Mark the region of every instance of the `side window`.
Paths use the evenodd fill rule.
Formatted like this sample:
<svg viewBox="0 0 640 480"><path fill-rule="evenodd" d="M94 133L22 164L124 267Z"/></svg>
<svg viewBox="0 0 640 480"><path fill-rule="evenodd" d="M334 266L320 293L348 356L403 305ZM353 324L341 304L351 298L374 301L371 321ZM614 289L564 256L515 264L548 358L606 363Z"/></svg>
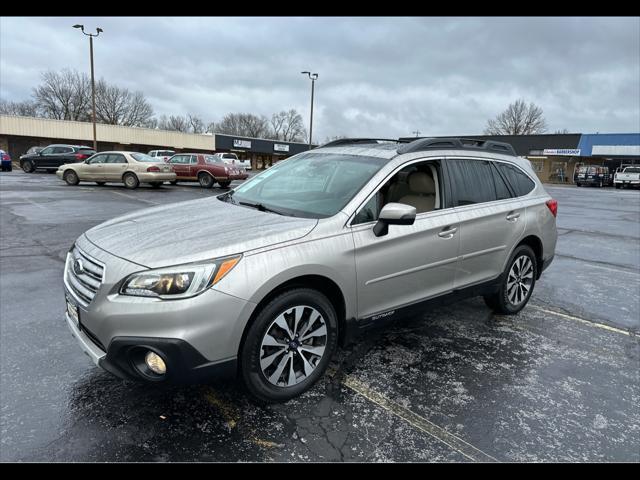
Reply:
<svg viewBox="0 0 640 480"><path fill-rule="evenodd" d="M424 213L444 208L441 176L440 161L431 160L418 163L414 163L403 168L394 174L357 213L353 220L352 225L376 221L381 210L388 203L400 203L415 206L417 214Z"/></svg>
<svg viewBox="0 0 640 480"><path fill-rule="evenodd" d="M492 173L496 190L497 198L499 200L507 199L512 198L511 194L508 187L503 178L498 171L496 164L497 163L493 163Z"/></svg>
<svg viewBox="0 0 640 480"><path fill-rule="evenodd" d="M180 155L174 155L169 161L169 163L174 164L180 164L181 162L182 156Z"/></svg>
<svg viewBox="0 0 640 480"><path fill-rule="evenodd" d="M156 156L157 152L158 151L151 151L150 153L149 151L149 156L154 157Z"/></svg>
<svg viewBox="0 0 640 480"><path fill-rule="evenodd" d="M356 215L352 224L354 225L376 221L378 217L379 213L379 206L380 192L377 192L364 206Z"/></svg>
<svg viewBox="0 0 640 480"><path fill-rule="evenodd" d="M190 159L190 163L192 164L196 164L198 163L198 159L196 155L191 155Z"/></svg>
<svg viewBox="0 0 640 480"><path fill-rule="evenodd" d="M450 178L454 190L455 202L456 206L461 206L494 201L498 199L494 182L491 166L489 161L481 160L452 159L447 161L447 165Z"/></svg>
<svg viewBox="0 0 640 480"><path fill-rule="evenodd" d="M55 147L47 147L41 151L41 154L45 155L49 155L54 153L54 151Z"/></svg>
<svg viewBox="0 0 640 480"><path fill-rule="evenodd" d="M89 162L90 164L94 164L105 163L107 159L107 155L103 155L95 155L91 158Z"/></svg>
<svg viewBox="0 0 640 480"><path fill-rule="evenodd" d="M499 161L496 165L498 167L505 177L518 197L525 195L532 191L536 184L524 173L519 168Z"/></svg>
<svg viewBox="0 0 640 480"><path fill-rule="evenodd" d="M52 153L57 154L64 154L69 153L73 151L71 148L65 147L55 147Z"/></svg>
<svg viewBox="0 0 640 480"><path fill-rule="evenodd" d="M106 163L118 164L127 163L126 159L125 158L122 154L110 154L105 162Z"/></svg>

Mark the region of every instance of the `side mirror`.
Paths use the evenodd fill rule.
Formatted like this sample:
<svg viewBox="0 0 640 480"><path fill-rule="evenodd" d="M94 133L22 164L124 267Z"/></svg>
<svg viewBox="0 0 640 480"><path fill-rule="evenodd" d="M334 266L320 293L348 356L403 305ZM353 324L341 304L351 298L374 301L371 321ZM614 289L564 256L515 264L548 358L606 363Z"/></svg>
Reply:
<svg viewBox="0 0 640 480"><path fill-rule="evenodd" d="M388 232L388 225L411 225L414 223L416 216L416 208L409 205L398 203L388 203L383 208L379 216L378 221L374 227L373 230L374 235L378 237L386 235Z"/></svg>

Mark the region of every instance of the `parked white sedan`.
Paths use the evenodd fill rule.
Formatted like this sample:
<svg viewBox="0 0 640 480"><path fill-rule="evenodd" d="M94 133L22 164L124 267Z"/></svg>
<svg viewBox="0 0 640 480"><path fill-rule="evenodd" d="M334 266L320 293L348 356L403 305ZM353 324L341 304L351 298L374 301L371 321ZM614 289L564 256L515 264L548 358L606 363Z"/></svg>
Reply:
<svg viewBox="0 0 640 480"><path fill-rule="evenodd" d="M155 158L143 153L119 151L110 151L97 153L81 163L65 164L59 167L56 173L58 177L64 180L70 185L76 185L81 181L93 181L100 185L107 183L124 183L125 187L131 189L137 188L140 183L147 183L156 188L161 186L163 182L176 180L176 174L173 170L172 166L165 163L159 158Z"/></svg>

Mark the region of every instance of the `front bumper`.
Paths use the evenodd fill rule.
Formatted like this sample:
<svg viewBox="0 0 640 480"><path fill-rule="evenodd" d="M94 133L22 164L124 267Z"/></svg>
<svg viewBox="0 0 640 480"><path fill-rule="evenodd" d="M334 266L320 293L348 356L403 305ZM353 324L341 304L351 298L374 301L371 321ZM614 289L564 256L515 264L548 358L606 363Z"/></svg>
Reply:
<svg viewBox="0 0 640 480"><path fill-rule="evenodd" d="M65 313L67 325L83 351L90 357L93 363L122 378L156 381L160 380L175 383L191 383L235 374L236 360L244 328L255 306L251 302L211 289L195 297L178 300L159 300L150 298L125 296L117 294L122 280L132 273L141 271L145 268L114 256L96 247L83 236L76 242L85 254L105 265L103 282L89 304L84 306L65 283L65 292L78 307L80 322L79 326ZM163 358L167 366L167 374L159 378L145 374L144 368L139 368L145 353L150 350L154 351Z"/></svg>

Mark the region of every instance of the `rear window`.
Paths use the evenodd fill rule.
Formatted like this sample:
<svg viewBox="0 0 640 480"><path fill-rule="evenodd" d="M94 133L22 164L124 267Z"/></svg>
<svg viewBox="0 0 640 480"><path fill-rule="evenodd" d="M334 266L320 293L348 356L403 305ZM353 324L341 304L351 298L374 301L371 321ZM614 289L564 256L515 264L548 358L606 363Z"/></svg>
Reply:
<svg viewBox="0 0 640 480"><path fill-rule="evenodd" d="M146 154L140 153L134 153L130 155L137 161L142 162L164 163L162 159L156 158Z"/></svg>
<svg viewBox="0 0 640 480"><path fill-rule="evenodd" d="M218 164L222 163L220 159L219 158L212 155L205 155L204 158L206 163L211 164Z"/></svg>
<svg viewBox="0 0 640 480"><path fill-rule="evenodd" d="M78 153L85 155L92 155L96 153L96 151L92 149L78 149L77 152Z"/></svg>
<svg viewBox="0 0 640 480"><path fill-rule="evenodd" d="M624 173L640 173L640 167L633 167L629 168L626 168L624 169Z"/></svg>
<svg viewBox="0 0 640 480"><path fill-rule="evenodd" d="M222 158L227 159L232 159L236 160L239 158L234 154L224 154L223 153Z"/></svg>
<svg viewBox="0 0 640 480"><path fill-rule="evenodd" d="M517 197L524 196L533 190L536 184L523 172L517 167L501 162L496 162L495 164L511 186Z"/></svg>
<svg viewBox="0 0 640 480"><path fill-rule="evenodd" d="M171 156L175 154L175 152L173 151L159 151L157 154L157 156Z"/></svg>

